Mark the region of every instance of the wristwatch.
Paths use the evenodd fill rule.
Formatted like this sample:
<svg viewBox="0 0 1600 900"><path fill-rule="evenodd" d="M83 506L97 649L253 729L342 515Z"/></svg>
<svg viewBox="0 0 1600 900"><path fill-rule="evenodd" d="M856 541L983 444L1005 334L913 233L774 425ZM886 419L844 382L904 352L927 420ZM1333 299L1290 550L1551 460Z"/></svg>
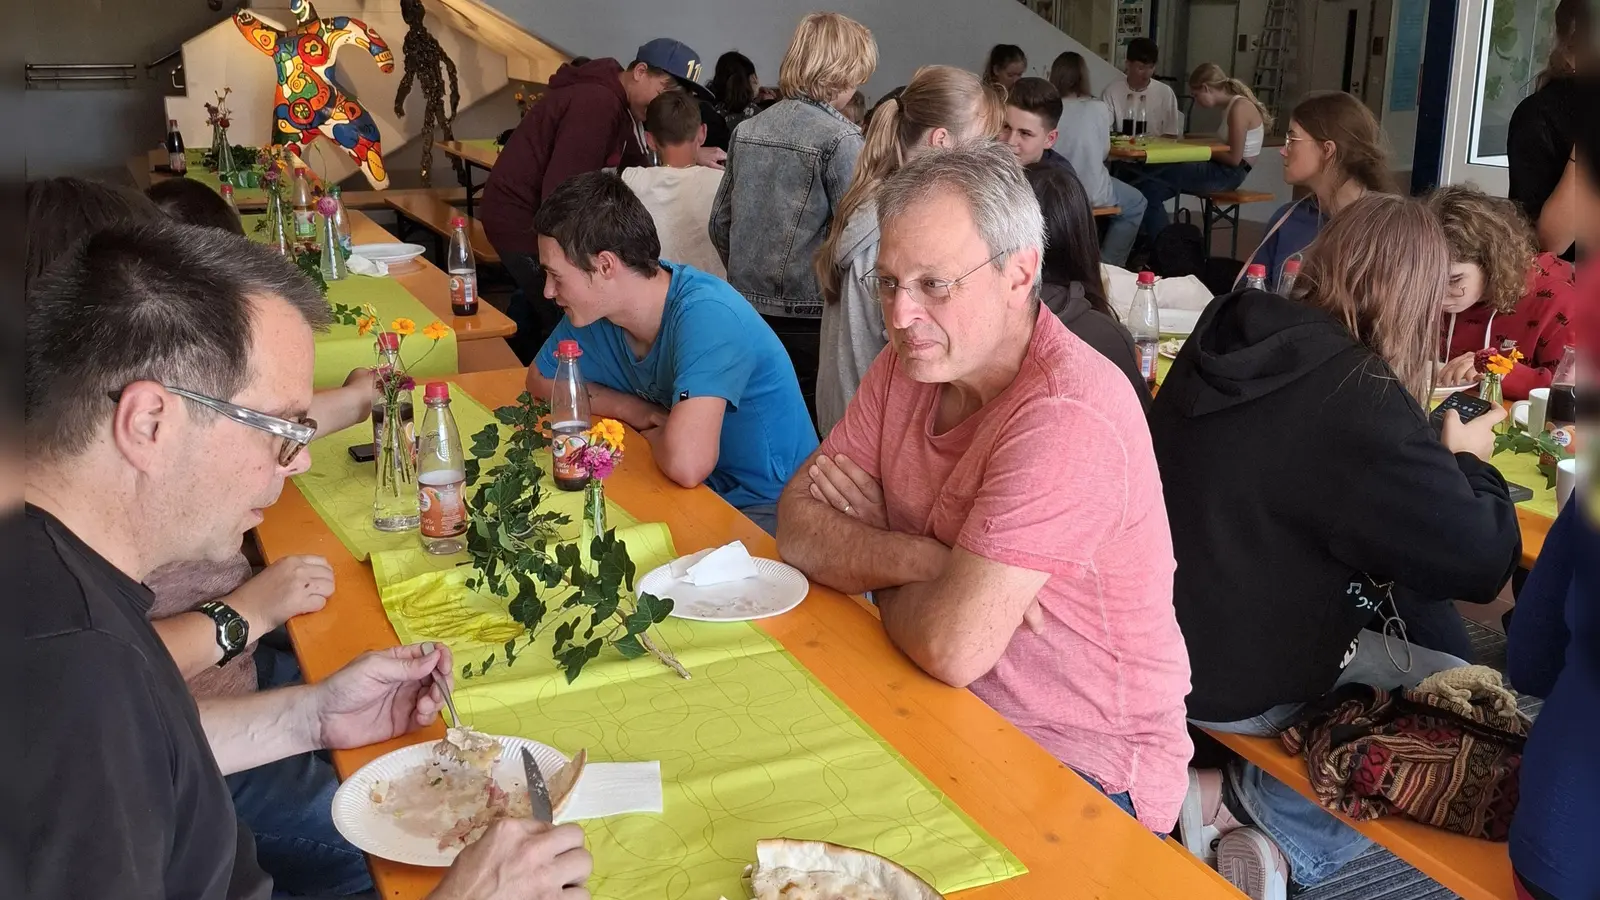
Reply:
<svg viewBox="0 0 1600 900"><path fill-rule="evenodd" d="M232 608L221 602L212 600L200 605L197 611L211 618L216 626L216 642L224 653L216 666L224 666L243 651L249 640L249 623Z"/></svg>

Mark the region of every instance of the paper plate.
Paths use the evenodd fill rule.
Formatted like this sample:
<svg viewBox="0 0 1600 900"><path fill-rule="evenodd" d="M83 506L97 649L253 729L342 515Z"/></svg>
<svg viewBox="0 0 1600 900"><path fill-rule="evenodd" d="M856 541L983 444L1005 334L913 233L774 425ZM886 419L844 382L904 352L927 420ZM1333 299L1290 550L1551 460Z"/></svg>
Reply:
<svg viewBox="0 0 1600 900"><path fill-rule="evenodd" d="M353 845L369 854L398 862L421 866L446 867L452 863L461 848L438 849L436 838L421 837L402 830L392 816L381 810L371 799L372 785L379 780L393 782L432 757L437 741L429 740L396 750L368 763L341 784L332 800L332 818L337 830ZM495 783L508 792L527 791L519 750L527 747L547 781L570 761L558 750L534 741L512 736L493 736L502 744L503 753L494 770Z"/></svg>
<svg viewBox="0 0 1600 900"><path fill-rule="evenodd" d="M775 616L792 610L804 600L809 590L809 582L801 572L781 562L755 556L752 561L757 571L756 577L709 586L696 586L674 577L671 562L653 570L637 583L637 591L671 599L675 602L672 617L709 622L747 621Z"/></svg>
<svg viewBox="0 0 1600 900"><path fill-rule="evenodd" d="M355 245L351 248L351 252L373 261L394 264L410 261L426 253L426 248L421 245L413 243L370 243Z"/></svg>
<svg viewBox="0 0 1600 900"><path fill-rule="evenodd" d="M1159 322L1161 336L1186 337L1191 334L1202 311L1170 309L1159 309Z"/></svg>

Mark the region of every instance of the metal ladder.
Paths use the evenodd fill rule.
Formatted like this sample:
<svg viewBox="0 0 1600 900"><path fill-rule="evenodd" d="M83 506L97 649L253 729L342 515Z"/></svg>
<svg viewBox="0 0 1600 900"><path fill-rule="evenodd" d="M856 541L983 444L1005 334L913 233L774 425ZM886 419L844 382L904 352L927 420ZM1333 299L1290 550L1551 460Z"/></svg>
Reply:
<svg viewBox="0 0 1600 900"><path fill-rule="evenodd" d="M1269 0L1265 16L1252 83L1252 90L1277 120L1274 125L1275 132L1286 127L1285 117L1281 113L1283 98L1285 74L1294 64L1298 24L1295 0Z"/></svg>

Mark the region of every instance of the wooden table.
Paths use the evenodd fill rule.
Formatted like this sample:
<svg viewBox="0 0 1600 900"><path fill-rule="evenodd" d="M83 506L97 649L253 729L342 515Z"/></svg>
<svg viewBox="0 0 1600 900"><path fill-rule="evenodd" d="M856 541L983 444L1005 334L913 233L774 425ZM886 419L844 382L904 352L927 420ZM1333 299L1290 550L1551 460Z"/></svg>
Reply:
<svg viewBox="0 0 1600 900"><path fill-rule="evenodd" d="M1550 528L1555 520L1537 512L1518 506L1516 512L1522 539L1522 566L1530 570L1536 562Z"/></svg>
<svg viewBox="0 0 1600 900"><path fill-rule="evenodd" d="M440 142L436 145L444 151L446 155L458 161L457 170L466 192L465 202L467 218L473 218L474 198L475 189L472 173L475 168L481 168L487 173L492 171L500 154L499 150L464 143L460 141L451 140Z"/></svg>
<svg viewBox="0 0 1600 900"><path fill-rule="evenodd" d="M959 894L963 898L1183 900L1236 899L1240 896L1215 873L1174 845L1160 841L968 691L951 688L922 673L892 645L871 613L857 601L814 584L805 602L793 612L758 623L843 702L1031 870L1024 876ZM256 532L267 562L294 554L319 554L334 567L338 589L321 612L292 619L287 625L307 680L320 680L364 651L394 646L398 641L382 609L370 569L353 558L291 483ZM687 553L741 538L755 555L776 558L775 541L704 486L687 491L670 483L655 466L648 443L633 435L626 461L608 481L608 495L640 520L667 523L678 552ZM436 883L442 870L409 866L374 858L371 865L380 894L387 900L419 898ZM490 408L511 403L523 388L524 372L520 369L457 376L456 383ZM331 754L337 771L346 778L368 761L407 744L443 737L442 723L389 743Z"/></svg>
<svg viewBox="0 0 1600 900"><path fill-rule="evenodd" d="M1144 161L1147 155L1143 148L1131 143L1113 143L1110 148L1107 159L1130 161ZM1189 136L1178 141L1182 143L1207 147L1213 152L1225 152L1231 147L1227 142L1219 142L1214 136Z"/></svg>

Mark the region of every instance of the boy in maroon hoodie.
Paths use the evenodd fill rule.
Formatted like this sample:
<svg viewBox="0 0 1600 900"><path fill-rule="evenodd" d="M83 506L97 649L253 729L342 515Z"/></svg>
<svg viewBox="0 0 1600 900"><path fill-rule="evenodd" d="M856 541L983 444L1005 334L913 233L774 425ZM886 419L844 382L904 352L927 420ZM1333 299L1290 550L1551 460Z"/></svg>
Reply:
<svg viewBox="0 0 1600 900"><path fill-rule="evenodd" d="M1531 389L1549 386L1566 345L1574 343L1570 319L1575 309L1574 266L1548 253L1536 253L1531 228L1516 204L1463 185L1440 188L1429 195L1429 206L1441 221L1451 249L1451 281L1443 309L1440 340L1442 365L1435 383L1442 387L1474 382L1479 376L1473 365L1474 354L1483 349L1499 349L1505 340L1513 340L1525 358L1503 380L1502 389L1505 400L1526 399Z"/></svg>
<svg viewBox="0 0 1600 900"><path fill-rule="evenodd" d="M639 129L649 103L664 91L681 88L709 98L709 92L696 82L703 69L696 52L680 41L660 37L640 47L633 62L625 69L613 58L594 59L579 66L565 65L551 78L549 91L529 110L504 146L485 186L479 214L487 236L523 293L522 302L509 311L519 330L509 343L524 362L531 360L561 317L559 308L545 299L533 220L542 199L570 176L604 168L650 164Z"/></svg>

